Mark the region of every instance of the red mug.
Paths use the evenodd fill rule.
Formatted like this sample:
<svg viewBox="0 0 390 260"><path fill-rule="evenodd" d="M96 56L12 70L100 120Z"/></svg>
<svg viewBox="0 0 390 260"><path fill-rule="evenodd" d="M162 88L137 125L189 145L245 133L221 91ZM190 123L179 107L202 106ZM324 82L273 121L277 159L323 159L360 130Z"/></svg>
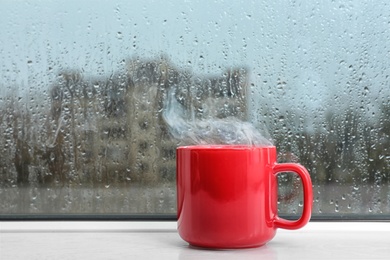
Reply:
<svg viewBox="0 0 390 260"><path fill-rule="evenodd" d="M303 166L295 163L277 163L276 147L272 146L226 145L195 145L177 147L177 192L178 214L178 231L180 236L191 245L200 247L215 248L249 248L263 245L272 239L275 235L277 228L292 229L298 229L302 227L310 220L313 201L312 185L309 173ZM277 209L277 174L283 172L294 172L300 176L303 185L303 211L299 219L294 221L284 219L278 216Z"/></svg>

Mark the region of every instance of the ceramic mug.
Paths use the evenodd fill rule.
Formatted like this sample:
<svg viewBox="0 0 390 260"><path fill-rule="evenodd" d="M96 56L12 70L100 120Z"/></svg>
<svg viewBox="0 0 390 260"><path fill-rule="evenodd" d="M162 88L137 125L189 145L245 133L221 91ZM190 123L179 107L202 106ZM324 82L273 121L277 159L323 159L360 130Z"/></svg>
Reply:
<svg viewBox="0 0 390 260"><path fill-rule="evenodd" d="M178 232L183 239L193 246L213 248L245 248L261 246L271 240L275 235L277 228L292 229L298 229L302 227L310 220L313 200L312 185L309 173L302 165L294 163L277 163L277 154L275 146L218 145L197 145L177 147L177 192L178 214ZM294 221L284 219L278 216L277 209L277 174L283 172L294 172L301 178L303 190L303 210L299 219Z"/></svg>

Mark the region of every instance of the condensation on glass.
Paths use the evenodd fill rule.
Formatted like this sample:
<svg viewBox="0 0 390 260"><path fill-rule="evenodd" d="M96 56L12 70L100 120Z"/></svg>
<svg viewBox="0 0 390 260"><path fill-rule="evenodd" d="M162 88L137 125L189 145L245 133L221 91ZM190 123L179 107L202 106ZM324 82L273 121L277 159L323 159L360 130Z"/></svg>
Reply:
<svg viewBox="0 0 390 260"><path fill-rule="evenodd" d="M182 108L186 120L227 120L248 122L267 133L279 150L279 162L298 162L307 167L313 180L314 198L313 216L341 216L390 217L390 111L389 62L390 18L386 11L390 9L387 1L343 1L313 2L300 0L277 3L270 1L212 1L205 6L201 1L139 2L120 1L99 3L92 1L7 1L0 3L3 11L0 21L0 214L176 214L175 175L175 149L182 141L173 138L163 116L167 100L174 90L173 98ZM300 180L290 172L279 175L279 210L281 214L299 214L302 207Z"/></svg>

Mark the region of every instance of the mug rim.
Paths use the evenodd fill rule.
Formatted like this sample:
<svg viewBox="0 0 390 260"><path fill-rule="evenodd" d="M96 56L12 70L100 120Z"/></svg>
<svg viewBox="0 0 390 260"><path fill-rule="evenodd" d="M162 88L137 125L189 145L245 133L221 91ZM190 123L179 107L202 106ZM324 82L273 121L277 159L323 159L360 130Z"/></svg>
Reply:
<svg viewBox="0 0 390 260"><path fill-rule="evenodd" d="M237 144L232 145L226 144L201 144L197 145L189 145L181 146L177 147L177 150L244 150L265 149L274 149L277 148L273 145L255 145L249 144L247 145L243 144L235 145Z"/></svg>

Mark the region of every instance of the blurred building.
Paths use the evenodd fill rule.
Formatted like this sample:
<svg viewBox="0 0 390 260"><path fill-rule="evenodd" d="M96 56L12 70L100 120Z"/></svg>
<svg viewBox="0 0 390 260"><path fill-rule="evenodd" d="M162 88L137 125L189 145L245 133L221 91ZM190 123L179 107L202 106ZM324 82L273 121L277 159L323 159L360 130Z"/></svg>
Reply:
<svg viewBox="0 0 390 260"><path fill-rule="evenodd" d="M116 166L120 168L126 168L130 179L143 182L172 181L175 177L175 150L179 141L172 139L167 126L161 114L164 108L164 101L172 88L176 89L176 98L184 105L185 109L194 111L196 117L203 118L222 118L230 116L234 116L244 120L247 116L247 102L246 98L247 84L247 72L243 69L229 70L219 77L202 78L187 71L178 69L166 59L150 60L149 61L135 59L128 62L127 86L125 93L111 98L117 101L111 103L116 105L108 109L109 120L102 118L101 128L106 132L117 133L113 137L115 146L110 148L108 154L113 158L120 158ZM107 162L110 173L115 167ZM115 91L115 87L108 90Z"/></svg>

